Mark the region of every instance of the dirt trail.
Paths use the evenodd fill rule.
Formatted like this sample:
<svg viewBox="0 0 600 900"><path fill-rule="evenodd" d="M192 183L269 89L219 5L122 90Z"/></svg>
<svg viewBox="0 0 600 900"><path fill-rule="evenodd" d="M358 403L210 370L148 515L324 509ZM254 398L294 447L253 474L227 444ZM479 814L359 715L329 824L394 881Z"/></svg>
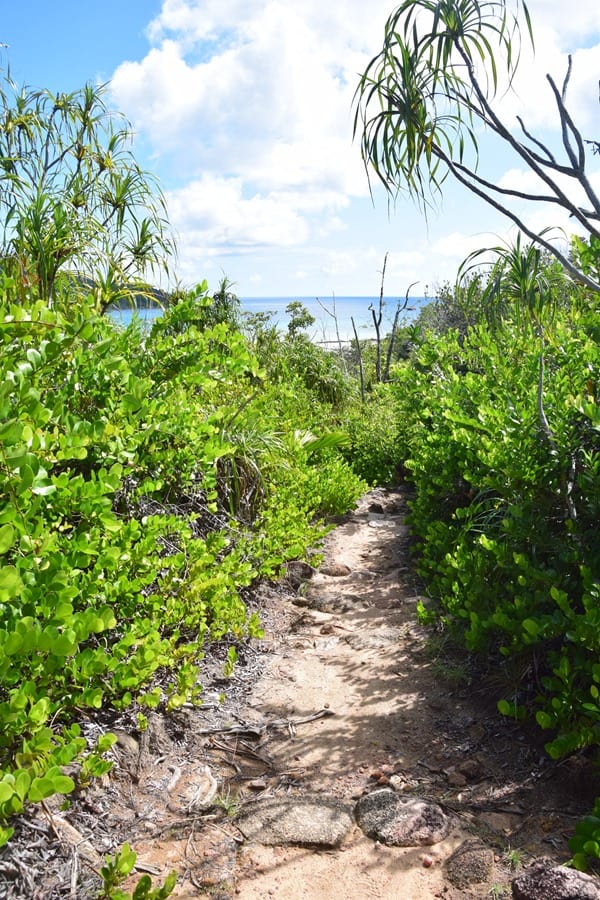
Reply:
<svg viewBox="0 0 600 900"><path fill-rule="evenodd" d="M403 521L403 496L380 493L368 496L348 522L339 526L327 539L325 564L306 586L306 612L300 614L284 647L256 686L251 706L265 717L301 717L321 708L332 710L334 715L297 728L295 736L280 735L268 745L276 771L296 771L296 790L321 791L353 802L367 789L396 775L401 788L411 789L421 762L426 776L430 765L440 768L435 756L435 715L441 703L432 702L432 679L429 664L423 654L424 632L415 623L415 591L405 586L407 529ZM338 851L308 851L304 848L247 846L242 850L237 895L244 900L271 896L295 898L334 896L349 898L431 898L443 888L445 881L440 862L452 854L468 835L457 827L446 840L432 848L395 848L372 841L356 827ZM426 855L433 860L429 869L422 865Z"/></svg>
<svg viewBox="0 0 600 900"><path fill-rule="evenodd" d="M559 778L566 786L568 803L552 778L539 747L531 746L517 726L498 717L494 704L475 694L466 669L459 660L432 658L427 631L416 623L417 585L408 565L408 531L404 521L406 495L380 490L366 494L353 514L327 537L324 564L297 599L298 617L253 693L250 708L258 718L300 718L324 707L335 714L297 727L294 734L276 733L266 745L275 773L293 772L292 792L320 792L353 803L364 793L390 783L404 797L419 796L440 803L453 822L449 837L429 847L391 847L369 839L356 826L338 850L320 851L294 847L266 847L256 842L243 846L238 856L236 895L245 900L272 896L295 900L325 897L419 900L432 897L459 898L510 895L509 883L517 867L536 854L564 861L570 857L565 839L577 814L572 775L563 768Z"/></svg>
<svg viewBox="0 0 600 900"><path fill-rule="evenodd" d="M577 763L551 764L531 735L524 736L519 726L498 716L494 702L503 686L473 682L466 660L444 655L442 638L433 636L415 622L419 588L408 563L408 532L404 521L406 494L379 489L368 494L326 538L324 562L318 572L292 565L293 590L267 590L261 600L266 628L265 640L256 643L228 682L219 679L219 663L206 663L204 680L211 683L202 709L183 709L166 717L151 714L147 731L138 734L124 718L113 771L67 811L47 810L62 850L33 893L8 893L8 897L64 897L61 884L80 884L76 897L94 897L94 885L83 876L96 870L103 854L127 840L138 854L138 870L127 886L129 890L144 871L160 880L174 868L179 874L174 897L253 900L339 897L343 900L508 897L515 868L540 855L562 862L569 858L567 840L578 817L589 810L594 794ZM429 846L390 846L369 837L355 823L355 805L365 794L390 787L403 802L418 799L436 804L448 821L447 836ZM350 825L336 849L294 845L294 835L273 846L243 819L271 805L276 810L307 798L322 804L326 814L346 816ZM25 823L14 859L24 861L28 826L39 834L41 824Z"/></svg>

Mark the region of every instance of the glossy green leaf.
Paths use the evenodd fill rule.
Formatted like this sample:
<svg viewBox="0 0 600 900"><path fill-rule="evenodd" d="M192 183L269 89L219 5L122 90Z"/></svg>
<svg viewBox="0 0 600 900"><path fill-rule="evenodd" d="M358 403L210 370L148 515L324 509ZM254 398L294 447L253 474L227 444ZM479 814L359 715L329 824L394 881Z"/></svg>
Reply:
<svg viewBox="0 0 600 900"><path fill-rule="evenodd" d="M0 602L6 602L19 595L23 587L23 582L15 566L10 565L0 568Z"/></svg>
<svg viewBox="0 0 600 900"><path fill-rule="evenodd" d="M15 532L14 527L10 524L6 524L1 526L0 527L0 554L6 553L13 545L15 538Z"/></svg>

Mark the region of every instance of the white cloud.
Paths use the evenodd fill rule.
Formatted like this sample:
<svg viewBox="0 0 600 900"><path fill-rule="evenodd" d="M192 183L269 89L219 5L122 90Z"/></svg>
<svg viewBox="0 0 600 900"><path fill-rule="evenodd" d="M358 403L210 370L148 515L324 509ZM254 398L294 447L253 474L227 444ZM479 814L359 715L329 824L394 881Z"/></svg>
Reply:
<svg viewBox="0 0 600 900"><path fill-rule="evenodd" d="M244 256L266 249L284 251L306 245L313 231L322 240L333 232L344 230L346 226L334 210L348 205L346 196L332 192L320 194L313 192L274 191L267 194L256 193L245 196L243 180L239 177L224 178L206 175L166 194L169 218L178 236L178 262L180 274L184 281L197 280L197 272L217 257Z"/></svg>
<svg viewBox="0 0 600 900"><path fill-rule="evenodd" d="M203 239L210 238L210 243L216 246L247 248L260 245L289 246L304 242L307 230L303 219L295 213L292 207L276 195L262 196L258 194L246 199L242 195L242 185L240 179L226 179L206 178L196 182L192 182L183 189L171 192L167 196L168 207L175 227L181 222Z"/></svg>
<svg viewBox="0 0 600 900"><path fill-rule="evenodd" d="M167 192L166 197L170 220L180 235L192 233L206 245L230 252L237 250L245 252L248 248L262 246L287 247L304 243L308 238L313 217L320 237L346 227L335 211L349 204L346 196L332 192L317 193L313 192L276 191L265 194L257 192L245 197L243 180L239 177L226 178L208 175L188 183L185 187Z"/></svg>
<svg viewBox="0 0 600 900"><path fill-rule="evenodd" d="M464 232L454 231L441 237L434 241L431 248L434 254L453 261L458 264L468 256L482 248L497 245L499 241L498 234L491 232L472 234Z"/></svg>
<svg viewBox="0 0 600 900"><path fill-rule="evenodd" d="M150 135L159 153L176 151L179 161L196 173L208 169L242 174L268 189L278 183L331 183L351 193L367 190L357 147L351 144L351 103L357 75L345 69L344 59L352 29L329 41L324 30L329 17L326 13L319 22L294 4L254 2L239 5L246 11L233 29L223 32L226 22L236 21L235 8L224 15L221 4L165 3L160 17L149 32L162 40L141 62L124 62L113 75L112 90L120 105L130 113L137 128ZM219 40L206 40L212 34L219 34Z"/></svg>
<svg viewBox="0 0 600 900"><path fill-rule="evenodd" d="M354 253L347 251L332 251L327 254L325 259L321 265L322 272L328 276L342 274L347 275L357 270L358 265L358 259Z"/></svg>
<svg viewBox="0 0 600 900"><path fill-rule="evenodd" d="M384 254L372 234L356 238L361 225L352 214L357 202L368 196L368 185L357 142L352 142L352 100L360 72L381 47L385 21L391 10L389 0L338 0L334 3L321 0L227 0L164 0L160 13L146 28L151 46L143 60L123 62L112 76L112 90L117 105L125 111L150 148L167 193L170 215L179 235L180 260L184 278L202 277L205 269L237 258L240 262L260 252L295 253L287 265L271 264L288 278L312 282L321 277L357 285L357 293L377 286L377 271ZM592 130L597 118L597 83L600 76L600 3L596 0L577 0L565 15L564 0L529 0L537 46L535 58L524 55L515 95L507 95L498 108L513 121L516 113L522 113L529 128L556 127L555 105L545 75L548 70L561 85L569 52L574 53L569 107L583 127ZM469 203L467 199L456 212L458 227L448 226L448 234L426 245L424 224L413 209L409 209L414 226L390 258L390 277L405 285L416 279L427 280L427 271L442 272L482 243L482 234L468 235ZM241 275L252 282L256 276L256 265ZM386 219L385 202L377 201L381 221Z"/></svg>
<svg viewBox="0 0 600 900"><path fill-rule="evenodd" d="M546 76L550 75L560 92L568 69L568 56L572 56L572 68L567 91L567 107L578 126L583 129L596 123L598 116L598 82L600 78L600 4L595 0L582 0L566 5L564 0L528 0L535 46L532 51L524 20L521 15L523 43L523 52L514 86L515 91L507 95L500 107L504 115L522 115L528 128L558 128L558 117L555 97Z"/></svg>
<svg viewBox="0 0 600 900"><path fill-rule="evenodd" d="M528 0L528 6L531 14L534 34L538 33L539 28L545 23L557 36L557 41L565 52L569 52L576 47L584 46L593 37L600 38L600 6L596 0L578 0L567 5L564 0Z"/></svg>
<svg viewBox="0 0 600 900"><path fill-rule="evenodd" d="M566 95L566 106L575 123L582 131L594 125L598 117L598 82L600 78L600 39L593 47L577 48L567 52L560 48L560 34L545 24L538 29L535 55L529 48L523 53L518 72L513 84L513 89L505 94L495 102L494 107L508 124L514 123L515 128L521 133L516 117L521 116L528 131L539 129L548 129L558 132L560 121L555 94L547 76L551 76L559 95L562 91L569 67L569 53L572 60Z"/></svg>
<svg viewBox="0 0 600 900"><path fill-rule="evenodd" d="M420 276L423 268L428 262L428 253L423 249L415 249L408 251L404 251L396 248L388 257L388 262L386 268L386 279L398 289L395 292L406 290L411 282L420 280Z"/></svg>

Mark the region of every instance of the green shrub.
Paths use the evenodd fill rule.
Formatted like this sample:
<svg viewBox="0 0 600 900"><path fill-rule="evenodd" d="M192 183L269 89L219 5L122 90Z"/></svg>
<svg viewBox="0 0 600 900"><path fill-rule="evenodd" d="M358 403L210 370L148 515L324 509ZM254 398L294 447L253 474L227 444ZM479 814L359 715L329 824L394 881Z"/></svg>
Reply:
<svg viewBox="0 0 600 900"><path fill-rule="evenodd" d="M398 419L399 415L395 393L387 383L375 387L371 393L367 402L363 404L356 403L346 411L343 422L350 441L344 452L347 459L358 476L370 485L387 485L395 483L398 479L405 455L405 445L402 441Z"/></svg>
<svg viewBox="0 0 600 900"><path fill-rule="evenodd" d="M533 334L505 325L501 331L473 328L461 342L456 334L429 340L419 351L410 374L402 370L394 387L402 436L406 446L406 464L417 491L411 505L410 522L418 542L418 567L440 604L440 614L445 624L461 636L468 648L489 654L533 660L540 682L520 685L517 703L536 713L539 724L556 732L547 749L554 756L600 741L600 711L597 700L600 609L596 585L600 571L600 544L596 527L599 483L597 424L600 420L594 394L600 360L598 344L588 336L587 316L573 313L556 321L544 347L544 381L540 392L540 344ZM546 423L541 420L540 398Z"/></svg>
<svg viewBox="0 0 600 900"><path fill-rule="evenodd" d="M123 331L84 309L70 320L40 303L29 307L0 305L0 624L0 821L6 822L28 802L75 789L74 781L61 773L63 765L77 760L88 778L107 770L102 755L111 742L110 736L89 747L76 726L80 711L131 705L173 707L198 697L197 664L208 640L229 636L260 635L260 623L248 614L241 595L258 579L276 577L286 560L313 553L325 529L323 517L349 508L365 486L338 454L343 436L324 428L327 406L294 389L270 385L242 335L225 322L209 328L195 317L195 299L186 319L178 305L146 334L137 324ZM160 670L162 689L153 686ZM0 840L10 837L6 826Z"/></svg>

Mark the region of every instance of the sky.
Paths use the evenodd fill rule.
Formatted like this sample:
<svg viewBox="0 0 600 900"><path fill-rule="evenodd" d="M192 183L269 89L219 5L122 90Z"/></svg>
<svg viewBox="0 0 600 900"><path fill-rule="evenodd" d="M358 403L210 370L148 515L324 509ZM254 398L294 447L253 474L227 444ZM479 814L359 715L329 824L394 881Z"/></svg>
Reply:
<svg viewBox="0 0 600 900"><path fill-rule="evenodd" d="M0 67L19 84L70 92L89 82L109 82L111 103L132 122L136 160L160 180L178 246L177 281L190 287L206 278L214 289L225 275L241 297L318 297L379 295L383 261L387 252L385 295L416 295L433 294L442 282L453 281L459 265L470 252L510 239L510 223L458 185L446 181L440 206L426 217L409 198L401 196L391 206L382 188L370 189L357 138L353 140L353 98L361 72L381 47L385 22L395 5L393 0L153 0L105 0L101 3L78 0L1 0ZM566 8L564 0L528 0L536 42L535 58L524 54L513 94L500 98L497 108L512 125L520 114L531 131L550 144L556 140L558 122L546 72L561 85L571 53L574 67L569 86L569 109L585 137L600 139L600 3L596 0L575 0ZM530 185L528 171L486 135L481 135L481 165L497 184ZM521 210L527 225L573 227L554 210L538 207ZM590 157L591 182L600 190L600 157Z"/></svg>

